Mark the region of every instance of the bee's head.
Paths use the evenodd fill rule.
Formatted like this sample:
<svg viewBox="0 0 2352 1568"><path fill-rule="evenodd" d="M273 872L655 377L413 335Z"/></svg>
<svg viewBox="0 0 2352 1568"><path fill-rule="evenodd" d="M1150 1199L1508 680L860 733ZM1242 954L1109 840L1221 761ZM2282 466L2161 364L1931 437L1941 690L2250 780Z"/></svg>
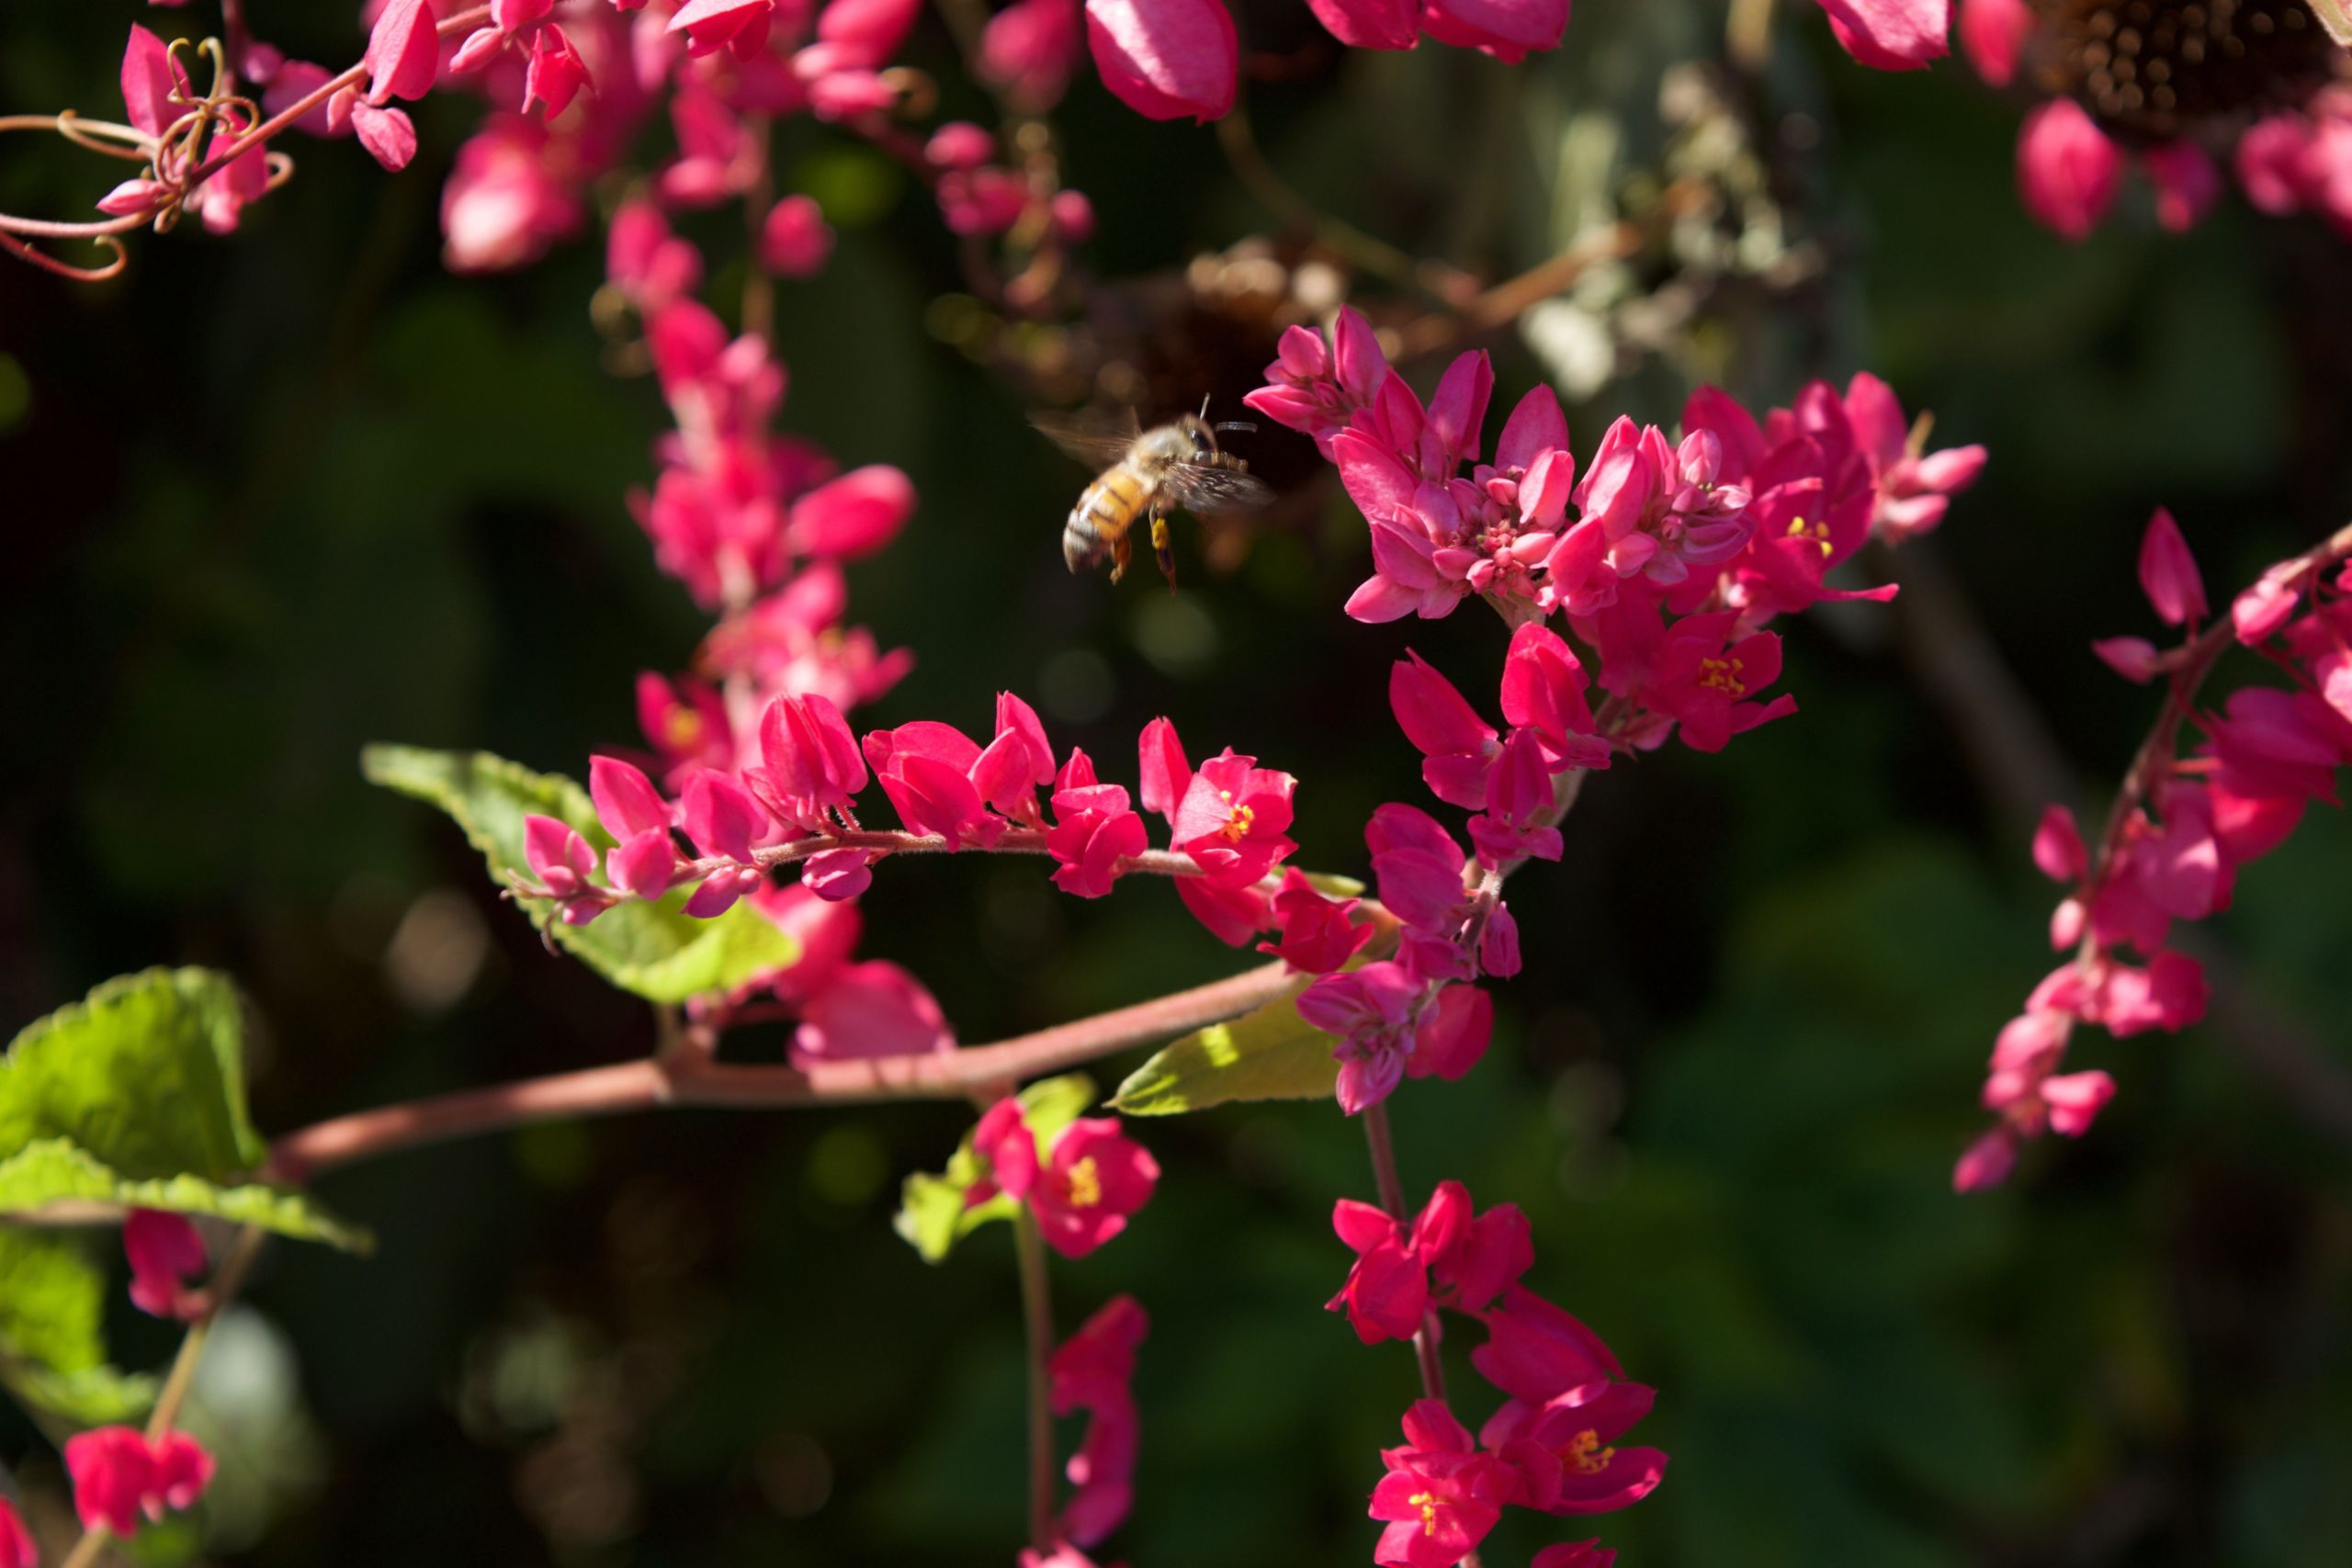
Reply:
<svg viewBox="0 0 2352 1568"><path fill-rule="evenodd" d="M1193 458L1202 457L1217 451L1217 444L1212 429L1203 418L1188 414L1180 417L1175 423L1188 448L1187 456Z"/></svg>

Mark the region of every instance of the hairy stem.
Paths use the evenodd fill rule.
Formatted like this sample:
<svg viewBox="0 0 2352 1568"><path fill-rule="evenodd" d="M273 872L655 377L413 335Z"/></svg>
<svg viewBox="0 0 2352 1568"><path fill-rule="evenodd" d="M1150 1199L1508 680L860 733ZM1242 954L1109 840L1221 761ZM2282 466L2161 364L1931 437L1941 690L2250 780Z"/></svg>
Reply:
<svg viewBox="0 0 2352 1568"><path fill-rule="evenodd" d="M1054 1515L1056 1458L1048 1362L1056 1346L1047 1262L1040 1230L1033 1213L1025 1203L1017 1208L1013 1218L1026 1346L1029 1536L1032 1549L1042 1554L1051 1551L1055 1536Z"/></svg>
<svg viewBox="0 0 2352 1568"><path fill-rule="evenodd" d="M353 1113L297 1131L277 1140L266 1169L279 1179L300 1180L319 1172L408 1147L548 1121L617 1114L672 1105L778 1109L814 1104L967 1097L974 1091L1046 1075L1238 1016L1285 993L1300 982L1278 962L1209 984L999 1043L928 1055L816 1064L801 1068L650 1058L459 1092Z"/></svg>

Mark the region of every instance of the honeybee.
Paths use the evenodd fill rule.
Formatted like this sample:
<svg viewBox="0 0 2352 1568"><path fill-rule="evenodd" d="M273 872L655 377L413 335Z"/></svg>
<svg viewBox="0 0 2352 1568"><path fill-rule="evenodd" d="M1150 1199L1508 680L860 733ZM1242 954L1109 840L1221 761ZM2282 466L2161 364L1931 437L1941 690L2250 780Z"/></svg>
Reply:
<svg viewBox="0 0 2352 1568"><path fill-rule="evenodd" d="M1255 431L1256 425L1242 422L1207 423L1205 401L1201 415L1187 414L1144 431L1131 410L1124 430L1054 415L1036 415L1034 423L1076 458L1105 466L1069 513L1062 541L1066 562L1073 572L1111 557L1113 582L1120 580L1130 562L1133 526L1147 519L1156 559L1173 591L1176 576L1167 516L1181 507L1202 516L1228 514L1257 509L1272 499L1270 487L1248 473L1245 460L1218 447L1216 434L1228 430Z"/></svg>

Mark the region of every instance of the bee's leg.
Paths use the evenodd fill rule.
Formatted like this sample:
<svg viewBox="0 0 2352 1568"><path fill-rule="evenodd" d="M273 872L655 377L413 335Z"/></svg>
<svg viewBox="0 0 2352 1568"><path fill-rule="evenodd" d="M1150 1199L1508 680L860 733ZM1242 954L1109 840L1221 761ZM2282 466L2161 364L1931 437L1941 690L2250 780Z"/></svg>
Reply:
<svg viewBox="0 0 2352 1568"><path fill-rule="evenodd" d="M1177 582L1174 558L1170 543L1170 532L1165 513L1154 513L1151 521L1151 537L1157 561L1172 592L1176 591Z"/></svg>
<svg viewBox="0 0 2352 1568"><path fill-rule="evenodd" d="M1109 580L1115 584L1122 579L1128 566L1131 553L1131 535L1124 532L1117 538L1112 553L1114 562Z"/></svg>

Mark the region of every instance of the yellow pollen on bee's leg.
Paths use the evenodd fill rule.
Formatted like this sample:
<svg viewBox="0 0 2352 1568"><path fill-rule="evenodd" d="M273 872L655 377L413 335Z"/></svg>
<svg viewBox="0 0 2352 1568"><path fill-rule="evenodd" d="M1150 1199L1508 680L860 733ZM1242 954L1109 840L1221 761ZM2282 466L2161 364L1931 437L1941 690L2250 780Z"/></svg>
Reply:
<svg viewBox="0 0 2352 1568"><path fill-rule="evenodd" d="M1437 1499L1433 1494L1427 1492L1413 1494L1408 1500L1409 1506L1419 1507L1425 1535L1434 1536L1436 1529L1436 1510Z"/></svg>
<svg viewBox="0 0 2352 1568"><path fill-rule="evenodd" d="M1067 1173L1069 1201L1073 1207L1082 1209L1093 1207L1100 1203L1102 1197L1099 1168L1094 1158L1091 1155L1074 1163Z"/></svg>
<svg viewBox="0 0 2352 1568"><path fill-rule="evenodd" d="M1586 1429L1577 1434L1559 1452L1563 1461L1571 1466L1579 1473L1589 1475L1600 1473L1614 1458L1615 1450L1613 1446L1605 1447L1600 1444L1596 1429Z"/></svg>
<svg viewBox="0 0 2352 1568"><path fill-rule="evenodd" d="M1700 664L1699 684L1708 689L1724 692L1736 698L1745 695L1747 689L1739 676L1745 661L1734 656L1728 659L1702 658Z"/></svg>

